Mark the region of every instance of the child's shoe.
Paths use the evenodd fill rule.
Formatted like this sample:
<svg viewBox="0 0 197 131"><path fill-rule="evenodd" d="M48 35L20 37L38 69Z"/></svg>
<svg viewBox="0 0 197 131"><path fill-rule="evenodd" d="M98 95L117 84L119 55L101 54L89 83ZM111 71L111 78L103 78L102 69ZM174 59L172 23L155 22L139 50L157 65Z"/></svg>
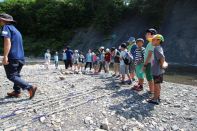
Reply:
<svg viewBox="0 0 197 131"><path fill-rule="evenodd" d="M140 85L134 90L138 91L142 91L143 90L143 86L141 85Z"/></svg>
<svg viewBox="0 0 197 131"><path fill-rule="evenodd" d="M147 101L147 102L152 104L159 105L160 103L160 99L150 99L148 100Z"/></svg>
<svg viewBox="0 0 197 131"><path fill-rule="evenodd" d="M120 83L121 85L125 85L125 81L121 81Z"/></svg>

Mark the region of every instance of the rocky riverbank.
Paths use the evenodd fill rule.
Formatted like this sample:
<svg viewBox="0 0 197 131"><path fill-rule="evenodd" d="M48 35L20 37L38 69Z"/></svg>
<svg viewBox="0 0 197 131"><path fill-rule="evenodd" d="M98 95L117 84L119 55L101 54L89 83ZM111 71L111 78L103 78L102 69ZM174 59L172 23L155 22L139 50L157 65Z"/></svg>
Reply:
<svg viewBox="0 0 197 131"><path fill-rule="evenodd" d="M143 92L138 93L131 90L129 85L121 86L118 84L119 80L104 75L78 74L70 74L67 72L63 72L60 70L56 70L52 66L50 71L44 69L43 65L34 65L30 66L26 66L21 75L29 82L38 86L38 92L33 100L28 100L28 96L27 92L23 92L22 98L14 99L16 98L5 98L7 92L12 91L12 84L6 79L3 67L0 67L0 126L0 130L11 130L24 131L28 130L33 131L55 131L53 130L62 131L100 131L104 130L115 131L170 131L168 130L177 131L197 131L197 87L193 86L169 83L165 82L162 87L162 103L158 105L147 104L146 100L148 97L147 90L147 84Z"/></svg>

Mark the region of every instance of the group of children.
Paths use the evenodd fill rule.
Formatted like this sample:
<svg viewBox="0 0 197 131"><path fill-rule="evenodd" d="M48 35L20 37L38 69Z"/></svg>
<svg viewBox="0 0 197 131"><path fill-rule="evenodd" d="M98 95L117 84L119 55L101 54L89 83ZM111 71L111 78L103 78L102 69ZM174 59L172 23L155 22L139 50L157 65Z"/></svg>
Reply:
<svg viewBox="0 0 197 131"><path fill-rule="evenodd" d="M71 66L71 69L83 72L89 67L90 72L94 67L94 74L99 74L103 69L105 73L109 73L110 69L110 65L112 65L114 72L113 77L121 78L121 84L127 84L131 85L134 80L135 82L135 75L138 79L138 84L131 88L136 91L142 91L143 89L145 75L148 82L150 98L148 101L149 103L158 104L160 103L160 97L161 83L163 82L163 78L164 70L168 65L165 58L162 46L164 39L162 35L158 34L156 30L151 28L146 31L145 37L148 42L145 49L144 45L145 41L141 38L136 39L133 37L129 38L129 39L126 43L122 43L118 48L113 47L110 49L105 49L102 45L96 53L89 49L87 54L83 56L83 53L78 51L79 50L71 51L67 46L63 52L63 60L65 64L65 68L67 69ZM54 57L55 63L55 67L58 68L58 55L57 51ZM46 63L50 61L50 55L49 50L45 54ZM127 75L128 79L129 80L125 80Z"/></svg>

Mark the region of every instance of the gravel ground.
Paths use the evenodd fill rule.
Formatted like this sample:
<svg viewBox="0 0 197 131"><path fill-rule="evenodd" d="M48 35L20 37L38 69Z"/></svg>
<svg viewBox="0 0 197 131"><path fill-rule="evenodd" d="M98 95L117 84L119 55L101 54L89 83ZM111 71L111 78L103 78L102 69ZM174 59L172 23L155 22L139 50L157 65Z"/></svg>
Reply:
<svg viewBox="0 0 197 131"><path fill-rule="evenodd" d="M131 85L127 85L121 86L118 84L119 80L105 75L77 74L72 74L59 70L55 70L52 66L50 71L44 69L43 65L35 65L31 66L25 66L22 72L22 76L31 83L38 86L37 94L33 100L29 100L27 92L25 90L21 98L7 98L6 93L12 90L12 84L6 79L3 67L0 67L0 130L33 131L100 131L104 130L115 131L171 131L169 130L178 131L197 131L197 88L194 86L176 84L165 82L162 86L162 95L161 97L162 101L160 105L156 105L148 104L145 100L149 97L147 93L147 86L145 83L145 88L143 92L138 93L131 90Z"/></svg>

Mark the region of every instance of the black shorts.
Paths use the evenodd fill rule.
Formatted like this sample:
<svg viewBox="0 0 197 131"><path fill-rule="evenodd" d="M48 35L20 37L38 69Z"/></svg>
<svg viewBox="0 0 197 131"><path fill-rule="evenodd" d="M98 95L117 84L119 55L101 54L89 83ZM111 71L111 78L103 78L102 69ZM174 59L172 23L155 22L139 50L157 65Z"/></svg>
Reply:
<svg viewBox="0 0 197 131"><path fill-rule="evenodd" d="M157 76L153 76L154 82L156 84L164 83L163 82L163 74Z"/></svg>

